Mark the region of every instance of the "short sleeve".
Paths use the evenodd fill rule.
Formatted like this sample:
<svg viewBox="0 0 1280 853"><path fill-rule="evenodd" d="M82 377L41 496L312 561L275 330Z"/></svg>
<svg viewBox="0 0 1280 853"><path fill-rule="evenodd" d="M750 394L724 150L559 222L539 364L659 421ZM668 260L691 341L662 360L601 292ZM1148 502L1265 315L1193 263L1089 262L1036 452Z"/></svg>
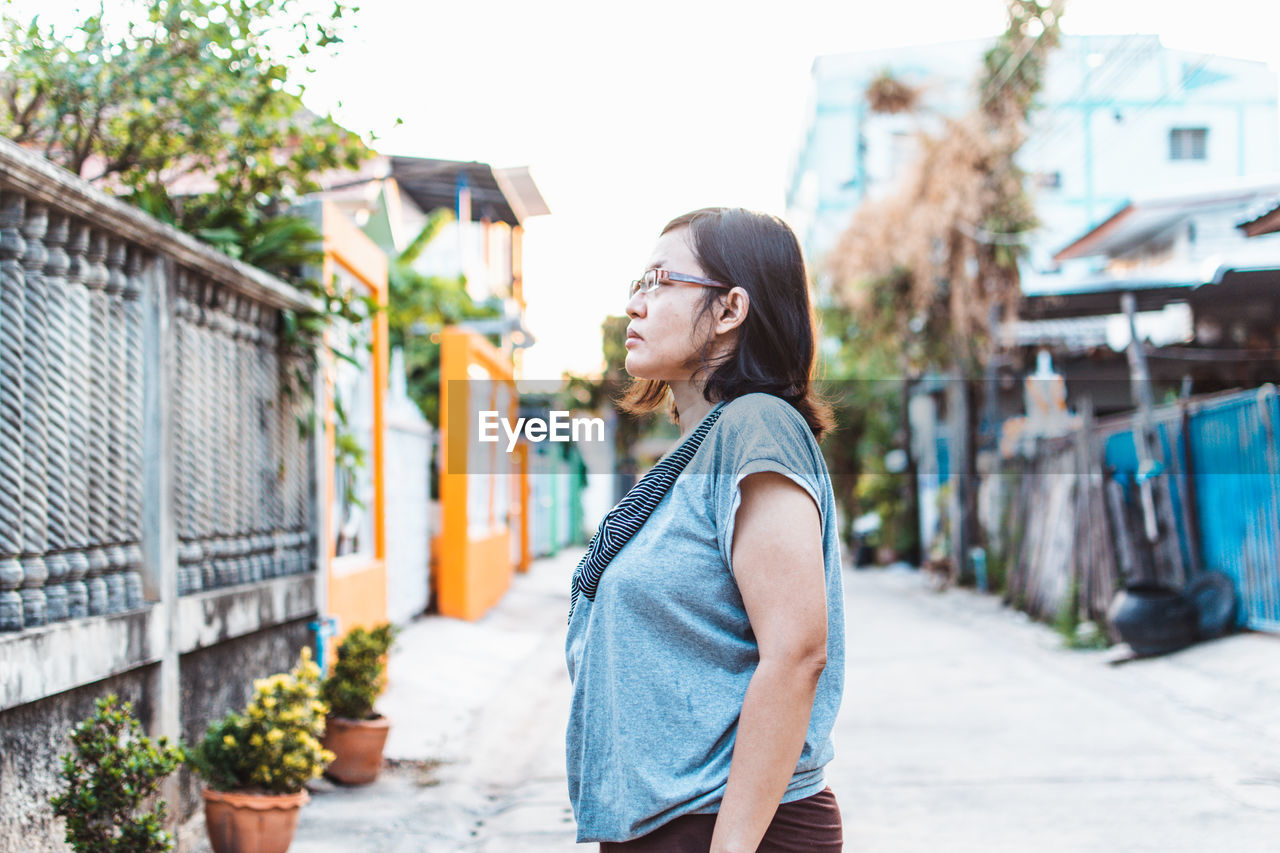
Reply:
<svg viewBox="0 0 1280 853"><path fill-rule="evenodd" d="M719 547L726 566L733 572L731 556L736 514L741 501L741 482L753 473L771 472L781 474L804 489L815 503L823 530L826 523L822 488L822 459L816 443L802 417L786 402L770 395L755 394L733 401L720 422L725 428L717 449L715 484L713 488Z"/></svg>

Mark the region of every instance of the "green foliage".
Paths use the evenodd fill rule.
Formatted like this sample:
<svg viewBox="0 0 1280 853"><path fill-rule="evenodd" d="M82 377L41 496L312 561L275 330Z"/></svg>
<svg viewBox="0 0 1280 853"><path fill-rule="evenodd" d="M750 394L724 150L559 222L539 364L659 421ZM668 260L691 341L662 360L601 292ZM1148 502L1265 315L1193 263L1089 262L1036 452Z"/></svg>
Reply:
<svg viewBox="0 0 1280 853"><path fill-rule="evenodd" d="M389 267L389 291L388 323L391 345L403 349L409 395L430 423L439 427L440 349L438 333L443 327L475 319L500 317L502 312L500 304L493 302L477 304L467 292L465 278L425 275L412 267L427 246L454 217L450 210L442 208L432 212L422 230Z"/></svg>
<svg viewBox="0 0 1280 853"><path fill-rule="evenodd" d="M398 630L387 622L369 630L358 627L351 630L338 646L336 657L331 673L323 682L322 694L334 716L363 721L373 716L373 705L385 686L385 658Z"/></svg>
<svg viewBox="0 0 1280 853"><path fill-rule="evenodd" d="M315 187L314 177L323 170L355 167L366 154L362 144L327 118L315 116L301 106L301 86L290 86L287 67L305 55L340 43L339 22L348 8L339 1L326 15L307 12L298 0L142 0L99 7L67 34L34 19L25 24L6 17L0 52L5 68L0 128L12 140L40 148L48 158L110 190L132 197L152 213L190 231L214 209L286 205ZM208 186L191 202L169 196L169 186L183 177Z"/></svg>
<svg viewBox="0 0 1280 853"><path fill-rule="evenodd" d="M244 790L278 794L301 792L308 780L318 777L334 756L320 744L328 708L320 698L320 673L310 654L310 649L304 647L296 666L289 673L279 673L254 681L254 695L243 712L233 711L210 724L203 739L189 754L188 761L212 789L222 791Z"/></svg>
<svg viewBox="0 0 1280 853"><path fill-rule="evenodd" d="M878 287L876 297L887 302L884 310L860 315L841 303L829 303L818 310L823 338L821 369L823 389L832 405L837 427L830 440L823 442L823 451L833 475L833 485L845 527L842 534L846 542L853 543L852 521L867 511L877 511L883 526L875 544L886 544L905 554L915 546L915 526L908 521L911 513L908 474L888 474L882 460L890 450L905 449L907 438L903 430L904 382L910 371L910 353L899 344L898 328L904 314L895 310L893 304L901 295L901 276Z"/></svg>
<svg viewBox="0 0 1280 853"><path fill-rule="evenodd" d="M1003 123L1012 120L1025 120L1036 105L1036 98L1043 87L1048 55L1060 43L1060 23L1063 1L1057 0L1007 0L1007 29L984 55L980 79L981 107L994 123Z"/></svg>
<svg viewBox="0 0 1280 853"><path fill-rule="evenodd" d="M94 714L79 724L71 734L73 752L62 755L61 779L67 784L64 790L50 799L55 814L66 819L66 841L76 853L105 853L110 850L131 853L157 853L173 849L173 838L164 830L168 806L162 799L146 810L147 801L155 796L163 778L174 771L183 759L183 751L163 737L154 742L143 735L130 702L121 703L114 693L96 701Z"/></svg>
<svg viewBox="0 0 1280 853"><path fill-rule="evenodd" d="M870 544L891 548L900 555L907 553L916 542L914 517L911 513L908 501L906 475L889 473L879 465L863 473L857 483L857 497L863 511L875 511L880 517L881 525Z"/></svg>

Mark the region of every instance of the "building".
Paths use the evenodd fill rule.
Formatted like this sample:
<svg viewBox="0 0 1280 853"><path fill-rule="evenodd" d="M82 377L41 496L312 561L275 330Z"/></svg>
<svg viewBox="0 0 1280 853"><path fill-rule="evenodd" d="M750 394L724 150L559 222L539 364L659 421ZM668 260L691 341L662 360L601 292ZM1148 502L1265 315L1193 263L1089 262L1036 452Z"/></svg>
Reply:
<svg viewBox="0 0 1280 853"><path fill-rule="evenodd" d="M527 167L495 168L486 163L400 156L380 156L367 163L358 177L343 176L321 195L344 213L392 258L398 257L419 233L435 210L453 210L454 220L445 225L412 265L424 275L465 276L469 295L478 303L496 299L503 307L502 323L494 327L501 334L502 348L518 362L518 351L534 342L523 322L525 304L522 261L523 225L528 218L551 213Z"/></svg>
<svg viewBox="0 0 1280 853"><path fill-rule="evenodd" d="M1262 63L1166 48L1155 35L1135 35L1063 36L1060 47L1050 55L1046 83L1019 161L1032 177L1042 228L1033 238L1024 281L1047 276L1040 289L1094 269L1090 263L1065 264L1053 256L1066 242L1112 213L1132 196L1172 186L1273 172L1280 168L1276 76ZM810 258L817 261L833 244L860 202L889 193L914 157L916 130L936 128L942 116L958 116L974 106L973 82L990 39L817 57L812 68L813 86L807 128L792 169L787 194L788 214ZM865 95L868 84L885 70L921 91L921 110L893 115L871 113Z"/></svg>
<svg viewBox="0 0 1280 853"><path fill-rule="evenodd" d="M1128 204L1183 185L1238 181L1277 172L1280 134L1276 76L1263 63L1171 49L1153 35L1065 36L1049 57L1045 83L1018 161L1030 176L1040 228L1030 237L1021 275L1029 322L1007 329L1011 345L1032 356L1041 345L1055 352L1054 367L1066 372L1069 393L1074 372L1088 368L1099 412L1131 406L1126 359L1108 346L1108 328L1124 325L1115 280L1124 260L1093 252L1061 253L1064 246ZM981 94L973 90L990 39L818 57L812 68L813 85L807 124L787 186L788 213L816 270L861 203L891 194L914 163L920 131L937 131L946 117L958 117L974 109ZM960 408L944 401L943 385L921 381L911 391L912 448L920 496L922 541L927 549L940 522L929 516L948 478L941 472L967 469L958 452L968 445L960 424L968 419ZM978 430L980 446L993 446L1001 420L1024 409L1018 365L1033 363L1034 356L994 366L987 378L986 406ZM892 115L871 110L867 86L886 73L919 92L917 108ZM1171 310L1168 317L1139 316L1140 334L1152 327L1168 333L1187 318L1185 300L1152 301L1153 289L1137 295L1137 312ZM1189 232L1198 252L1235 226L1201 207L1203 223ZM952 489L948 513L953 530L961 523L958 490ZM1179 273L1181 285L1211 280L1191 275ZM1106 302L1100 313L1085 305L1088 298ZM1185 364L1178 364L1174 382L1185 374ZM1123 287L1138 291L1136 277Z"/></svg>
<svg viewBox="0 0 1280 853"><path fill-rule="evenodd" d="M1123 302L1131 300L1138 337L1145 341L1147 368L1156 397L1175 391L1181 395L1250 387L1277 380L1276 362L1280 349L1280 233L1270 232L1267 223L1280 193L1280 174L1215 181L1134 197L1104 220L1059 249L1053 257L1061 262L1088 260L1098 272L1048 293L1026 288L1018 328L1007 330L1010 344L1040 346L1053 350L1072 397L1088 394L1098 412L1125 410L1133 404L1127 361L1120 355L1131 339ZM1074 340L1058 339L1058 330L1073 329Z"/></svg>

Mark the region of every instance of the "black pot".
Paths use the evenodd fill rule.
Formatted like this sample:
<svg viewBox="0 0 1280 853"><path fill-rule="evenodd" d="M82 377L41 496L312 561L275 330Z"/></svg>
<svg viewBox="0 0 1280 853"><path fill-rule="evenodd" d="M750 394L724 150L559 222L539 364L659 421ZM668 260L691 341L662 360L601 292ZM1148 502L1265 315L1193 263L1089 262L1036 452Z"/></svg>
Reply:
<svg viewBox="0 0 1280 853"><path fill-rule="evenodd" d="M1198 612L1193 601L1181 591L1154 583L1134 583L1117 593L1108 610L1108 620L1120 637L1137 655L1156 655L1178 650L1194 643L1199 634Z"/></svg>
<svg viewBox="0 0 1280 853"><path fill-rule="evenodd" d="M1200 639L1212 639L1223 636L1234 626L1236 614L1237 602L1234 585L1230 577L1220 571L1209 571L1200 575L1187 587L1186 594L1193 602L1198 612L1198 631Z"/></svg>

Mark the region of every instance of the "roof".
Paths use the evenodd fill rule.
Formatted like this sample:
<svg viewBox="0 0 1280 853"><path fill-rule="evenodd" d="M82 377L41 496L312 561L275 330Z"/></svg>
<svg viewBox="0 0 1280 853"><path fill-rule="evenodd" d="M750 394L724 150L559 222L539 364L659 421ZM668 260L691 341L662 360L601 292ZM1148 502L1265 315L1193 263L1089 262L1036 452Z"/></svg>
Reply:
<svg viewBox="0 0 1280 853"><path fill-rule="evenodd" d="M1084 317L1115 313L1120 310L1120 293L1133 293L1136 311L1158 311L1171 303L1185 302L1195 306L1218 306L1218 311L1232 305L1243 311L1255 310L1253 299L1276 299L1280 292L1280 264L1262 265L1225 264L1199 275L1184 273L1164 276L1129 277L1109 275L1071 281L1052 289L1033 279L1026 288L1018 309L1019 319L1042 320Z"/></svg>
<svg viewBox="0 0 1280 853"><path fill-rule="evenodd" d="M1191 292L1205 283L1202 278L1179 276L1126 278L1110 275L1082 279L1067 283L1059 289L1036 291L1026 287L1018 312L1020 317L1027 319L1054 319L1112 314L1120 311L1120 293L1134 293L1136 311L1157 311L1172 302L1187 300Z"/></svg>
<svg viewBox="0 0 1280 853"><path fill-rule="evenodd" d="M1255 237L1280 232L1280 198L1272 198L1267 203L1256 208L1248 214L1250 218L1246 221L1236 226L1243 231L1247 237Z"/></svg>
<svg viewBox="0 0 1280 853"><path fill-rule="evenodd" d="M1273 174L1219 182L1194 188L1184 187L1173 193L1159 193L1131 199L1111 216L1077 238L1054 255L1054 260L1061 261L1100 255L1121 253L1144 242L1194 213L1204 212L1218 208L1254 208L1263 200L1280 198L1280 175Z"/></svg>
<svg viewBox="0 0 1280 853"><path fill-rule="evenodd" d="M470 192L472 221L487 220L504 222L510 225L520 225L526 218L550 213L527 168L494 169L488 163L395 156L391 159L391 174L401 189L424 212L443 207L457 210L457 191L464 181Z"/></svg>

